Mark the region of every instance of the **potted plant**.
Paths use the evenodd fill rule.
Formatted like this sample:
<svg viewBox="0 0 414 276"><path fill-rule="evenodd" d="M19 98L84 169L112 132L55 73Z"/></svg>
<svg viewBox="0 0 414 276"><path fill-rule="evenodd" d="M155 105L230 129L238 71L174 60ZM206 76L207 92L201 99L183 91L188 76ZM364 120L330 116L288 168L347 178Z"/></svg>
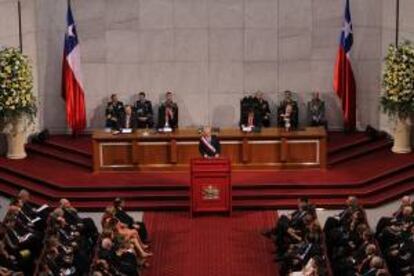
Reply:
<svg viewBox="0 0 414 276"><path fill-rule="evenodd" d="M26 133L29 126L33 124L37 112L36 99L33 94L33 83L32 70L27 57L21 53L17 48L4 48L0 50L0 130L6 134L8 147L7 157L11 159L21 159L26 157L25 146L27 137Z"/></svg>
<svg viewBox="0 0 414 276"><path fill-rule="evenodd" d="M395 122L394 137L394 144L391 150L396 153L407 153L411 152L410 134L411 126L410 117L414 110L414 48L411 42L405 41L398 46L392 45L389 46L385 60L382 84L384 92L381 96L380 102L383 110Z"/></svg>

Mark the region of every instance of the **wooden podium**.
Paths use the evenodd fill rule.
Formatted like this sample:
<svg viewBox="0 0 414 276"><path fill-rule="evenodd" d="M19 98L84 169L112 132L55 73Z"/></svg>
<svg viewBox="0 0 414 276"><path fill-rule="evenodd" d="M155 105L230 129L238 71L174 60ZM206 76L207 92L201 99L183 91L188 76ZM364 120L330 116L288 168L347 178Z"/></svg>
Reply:
<svg viewBox="0 0 414 276"><path fill-rule="evenodd" d="M202 212L227 212L230 216L231 212L231 167L230 160L225 158L209 159L200 159L191 159L191 215Z"/></svg>

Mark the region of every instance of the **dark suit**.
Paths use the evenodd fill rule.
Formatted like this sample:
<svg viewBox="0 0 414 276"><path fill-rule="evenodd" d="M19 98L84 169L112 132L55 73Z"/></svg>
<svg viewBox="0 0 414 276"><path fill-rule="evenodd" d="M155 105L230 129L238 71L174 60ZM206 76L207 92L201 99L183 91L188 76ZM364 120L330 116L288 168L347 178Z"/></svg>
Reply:
<svg viewBox="0 0 414 276"><path fill-rule="evenodd" d="M164 128L166 123L166 112L168 106L172 109L172 114L173 116L168 118L168 123L169 127L173 128L173 129L178 127L178 107L176 103L170 102L172 103L164 103L159 107L158 118L158 128Z"/></svg>
<svg viewBox="0 0 414 276"><path fill-rule="evenodd" d="M212 151L202 140L202 138L200 138L199 145L199 151L202 157L206 156L213 157L217 154L220 154L221 148L219 139L214 135L212 135L211 138L210 143L213 148L214 146L215 151Z"/></svg>
<svg viewBox="0 0 414 276"><path fill-rule="evenodd" d="M293 129L297 129L299 124L299 112L298 105L296 101L292 100L289 102L285 100L283 101L282 101L277 110L277 116L278 127L285 127L285 123L284 118L280 115L285 114L287 104L291 104L292 106L292 112L290 120L291 126Z"/></svg>
<svg viewBox="0 0 414 276"><path fill-rule="evenodd" d="M117 127L118 129L127 128L137 128L137 122L136 117L134 113L133 113L128 117L124 112L124 115L123 113L118 121ZM127 123L128 121L128 125Z"/></svg>
<svg viewBox="0 0 414 276"><path fill-rule="evenodd" d="M254 112L253 119L253 126L258 128L262 127L262 120L260 114L258 112ZM243 114L243 115L240 122L240 126L245 125L243 126L248 126L249 114L247 113L245 114Z"/></svg>
<svg viewBox="0 0 414 276"><path fill-rule="evenodd" d="M141 101L139 99L135 104L134 109L137 119L137 128L152 128L153 126L153 111L151 102L148 100ZM139 119L141 117L146 117L145 121L143 121Z"/></svg>

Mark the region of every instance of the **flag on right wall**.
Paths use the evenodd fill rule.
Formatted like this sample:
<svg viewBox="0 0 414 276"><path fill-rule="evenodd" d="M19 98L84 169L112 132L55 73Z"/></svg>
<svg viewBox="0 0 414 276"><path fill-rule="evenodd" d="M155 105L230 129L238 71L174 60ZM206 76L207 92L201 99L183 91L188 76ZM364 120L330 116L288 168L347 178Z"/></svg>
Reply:
<svg viewBox="0 0 414 276"><path fill-rule="evenodd" d="M334 90L342 102L342 108L344 123L344 127L346 131L353 131L356 127L356 85L349 54L353 44L353 34L350 9L349 0L346 0L344 17L342 29L341 31L339 47L337 55L336 64L334 70Z"/></svg>

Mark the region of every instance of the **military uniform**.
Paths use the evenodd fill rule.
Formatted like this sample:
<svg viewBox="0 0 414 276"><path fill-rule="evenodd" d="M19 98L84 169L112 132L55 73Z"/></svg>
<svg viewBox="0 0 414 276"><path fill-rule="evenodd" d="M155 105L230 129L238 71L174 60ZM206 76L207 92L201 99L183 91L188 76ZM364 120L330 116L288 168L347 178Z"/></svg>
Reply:
<svg viewBox="0 0 414 276"><path fill-rule="evenodd" d="M166 110L168 106L172 109L173 117L168 119L168 126L174 129L178 127L178 107L176 103L172 102L163 102L159 108L158 117L158 128L164 128L166 125Z"/></svg>
<svg viewBox="0 0 414 276"><path fill-rule="evenodd" d="M277 110L277 116L278 127L285 127L285 121L283 116L280 115L285 114L286 108L288 104L292 105L292 112L290 120L291 127L294 129L297 129L299 124L299 118L298 114L299 114L298 104L296 101L292 100L283 100L280 104Z"/></svg>
<svg viewBox="0 0 414 276"><path fill-rule="evenodd" d="M308 102L308 114L311 127L312 126L325 126L326 128L327 123L325 119L325 102L319 99L312 99L312 100Z"/></svg>
<svg viewBox="0 0 414 276"><path fill-rule="evenodd" d="M270 116L271 112L270 111L270 107L268 101L261 99L255 98L255 104L254 104L260 116L262 122L261 123L262 126L265 127L270 127Z"/></svg>
<svg viewBox="0 0 414 276"><path fill-rule="evenodd" d="M135 114L137 118L137 128L152 128L153 126L153 111L151 101L147 100L142 101L138 99L135 104L134 108ZM145 116L145 120L140 120L140 118L144 118Z"/></svg>
<svg viewBox="0 0 414 276"><path fill-rule="evenodd" d="M118 122L124 112L124 106L122 102L118 101L115 103L111 101L107 105L105 113L106 117L106 122L105 126L108 128L112 128L113 129L117 128L119 123Z"/></svg>

